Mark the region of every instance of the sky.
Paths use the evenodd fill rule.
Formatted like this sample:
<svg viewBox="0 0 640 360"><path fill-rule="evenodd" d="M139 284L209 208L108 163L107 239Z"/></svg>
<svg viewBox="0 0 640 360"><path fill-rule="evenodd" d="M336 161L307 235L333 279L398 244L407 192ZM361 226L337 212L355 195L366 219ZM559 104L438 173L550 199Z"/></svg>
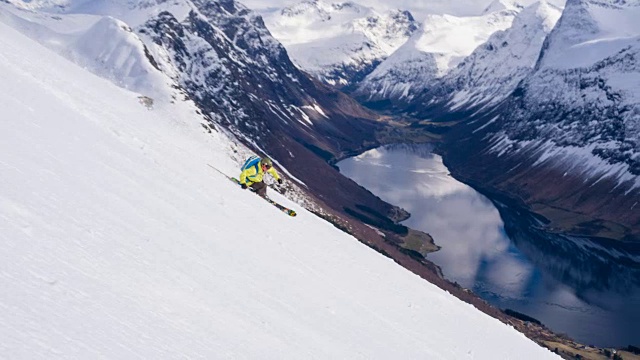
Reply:
<svg viewBox="0 0 640 360"><path fill-rule="evenodd" d="M539 359L558 357L528 339L524 335L427 282L323 220L273 191L272 198L298 210L294 219L208 167L208 163L231 175L240 167L232 149L240 147L221 132L203 132L202 119L191 101L171 101L172 86L150 78L149 71L138 71L137 77L159 94L151 110L140 104L137 93L119 86L117 79L102 77L120 65L120 50L132 60L145 58L145 50L126 40L133 34L118 26L112 26L114 19L83 15L50 17L12 10L9 4L0 2L0 79L0 108L4 110L0 128L0 315L0 357L9 359L182 358L277 359L337 358L358 359L491 359L500 358ZM92 38L94 42L68 41L53 28L63 27L79 39ZM121 44L104 48L103 59L94 59L94 44ZM62 55L97 61L102 67L74 63ZM54 43L66 48L47 47Z"/></svg>

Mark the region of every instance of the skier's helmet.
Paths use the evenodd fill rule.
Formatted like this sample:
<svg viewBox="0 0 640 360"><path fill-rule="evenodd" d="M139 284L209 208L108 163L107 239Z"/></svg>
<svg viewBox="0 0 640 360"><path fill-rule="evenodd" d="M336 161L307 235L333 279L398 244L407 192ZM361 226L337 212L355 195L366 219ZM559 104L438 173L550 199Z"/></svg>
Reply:
<svg viewBox="0 0 640 360"><path fill-rule="evenodd" d="M268 168L270 168L274 165L273 164L271 159L267 157L263 157L260 162Z"/></svg>

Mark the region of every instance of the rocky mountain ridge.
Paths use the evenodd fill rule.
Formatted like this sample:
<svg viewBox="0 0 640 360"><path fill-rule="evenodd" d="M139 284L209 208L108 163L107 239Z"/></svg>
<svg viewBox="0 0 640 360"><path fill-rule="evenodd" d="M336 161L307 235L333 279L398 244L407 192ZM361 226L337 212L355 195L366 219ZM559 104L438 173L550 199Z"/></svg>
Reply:
<svg viewBox="0 0 640 360"><path fill-rule="evenodd" d="M170 83L176 90L173 97L191 99L210 121L203 125L206 131L225 131L256 152L269 155L294 178L334 216L349 208L355 215L362 212L356 205L369 210L380 221L396 221L408 215L385 203L343 176L329 164L329 160L378 145L376 132L385 127L376 116L345 95L313 79L292 64L283 46L272 37L258 14L231 0L208 1L188 0L130 2L125 0L79 1L28 3L31 9L39 7L37 12L11 10L6 17L17 23L27 21L38 24L30 27L43 30L28 34L45 44L63 44L50 46L64 54L68 48L64 46L70 35L86 33L94 24L108 24L99 27L109 39L128 38L131 45L124 53L118 46L91 53L91 41L75 56L99 74L108 78L114 68L130 72L133 59L145 66L134 74L137 81ZM134 84L111 77L112 81L135 91ZM172 99L154 99L159 102ZM324 177L316 176L320 171Z"/></svg>

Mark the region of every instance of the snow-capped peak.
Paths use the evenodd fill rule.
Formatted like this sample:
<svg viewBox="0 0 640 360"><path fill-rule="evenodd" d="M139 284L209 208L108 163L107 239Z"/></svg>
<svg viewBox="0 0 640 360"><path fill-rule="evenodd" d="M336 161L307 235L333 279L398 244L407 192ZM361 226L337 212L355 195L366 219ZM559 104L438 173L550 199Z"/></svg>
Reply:
<svg viewBox="0 0 640 360"><path fill-rule="evenodd" d="M353 31L360 31L365 34L368 38L382 49L387 54L391 54L398 48L418 29L418 25L410 12L405 10L398 9L391 10L379 15L372 15L365 18L359 18L352 22Z"/></svg>
<svg viewBox="0 0 640 360"><path fill-rule="evenodd" d="M352 2L331 3L319 0L302 2L283 9L279 12L271 12L264 14L266 24L274 36L284 44L293 60L303 69L328 83L339 86L347 86L364 77L381 61L403 44L418 28L418 24L408 11L398 10L379 12L371 8Z"/></svg>
<svg viewBox="0 0 640 360"><path fill-rule="evenodd" d="M337 16L345 20L345 18L353 18L365 15L371 12L371 9L352 2L328 2L321 0L308 0L283 8L280 12L281 20L282 24L297 22L303 19L307 21L328 21Z"/></svg>
<svg viewBox="0 0 640 360"><path fill-rule="evenodd" d="M565 11L559 22L563 25L554 31L545 49L540 66L546 66L562 68L587 67L616 51L621 50L638 39L640 35L640 1L608 1L568 0L566 6Z"/></svg>
<svg viewBox="0 0 640 360"><path fill-rule="evenodd" d="M72 4L68 1L51 1L29 2L15 1L19 7L8 7L6 11L0 12L0 19L20 30L26 35L47 47L63 55L70 60L102 77L109 79L120 86L158 99L168 95L160 91L170 83L174 85L170 78L160 72L157 64L148 57L148 49L127 23L111 16L91 15L78 15L52 14L32 11L38 9L62 11Z"/></svg>
<svg viewBox="0 0 640 360"><path fill-rule="evenodd" d="M545 1L539 1L523 9L514 19L511 27L503 31L496 32L484 44L480 46L457 67L443 79L443 86L449 89L455 89L455 92L441 91L453 99L450 104L454 110L462 106L474 106L497 103L503 100L515 89L516 85L532 71L539 56L544 40L560 17L562 11Z"/></svg>
<svg viewBox="0 0 640 360"><path fill-rule="evenodd" d="M525 12L526 9L522 11L523 16L518 18L524 18L524 16L534 16L538 18L543 19L542 25L545 31L550 32L556 24L561 14L563 9L547 1L542 0L528 7L528 8L532 9ZM518 25L520 20L518 19Z"/></svg>
<svg viewBox="0 0 640 360"><path fill-rule="evenodd" d="M500 11L507 10L518 11L523 10L524 6L517 2L512 0L494 0L484 9L483 14L488 14Z"/></svg>
<svg viewBox="0 0 640 360"><path fill-rule="evenodd" d="M518 11L509 9L503 9L479 16L461 17L449 15L428 15L424 21L420 30L416 31L412 37L365 78L359 87L356 93L371 100L393 97L398 98L406 97L427 87L434 81L442 77L473 51L476 47L486 41L494 32L509 28Z"/></svg>

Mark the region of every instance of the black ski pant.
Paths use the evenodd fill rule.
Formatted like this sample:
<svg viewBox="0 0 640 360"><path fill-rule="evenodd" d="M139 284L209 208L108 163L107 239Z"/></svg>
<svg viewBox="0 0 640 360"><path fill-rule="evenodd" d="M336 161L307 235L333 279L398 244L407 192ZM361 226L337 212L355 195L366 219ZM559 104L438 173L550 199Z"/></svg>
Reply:
<svg viewBox="0 0 640 360"><path fill-rule="evenodd" d="M266 182L265 184L262 180L261 182L257 182L252 184L251 187L255 193L256 192L259 196L263 197L266 197L267 187Z"/></svg>

